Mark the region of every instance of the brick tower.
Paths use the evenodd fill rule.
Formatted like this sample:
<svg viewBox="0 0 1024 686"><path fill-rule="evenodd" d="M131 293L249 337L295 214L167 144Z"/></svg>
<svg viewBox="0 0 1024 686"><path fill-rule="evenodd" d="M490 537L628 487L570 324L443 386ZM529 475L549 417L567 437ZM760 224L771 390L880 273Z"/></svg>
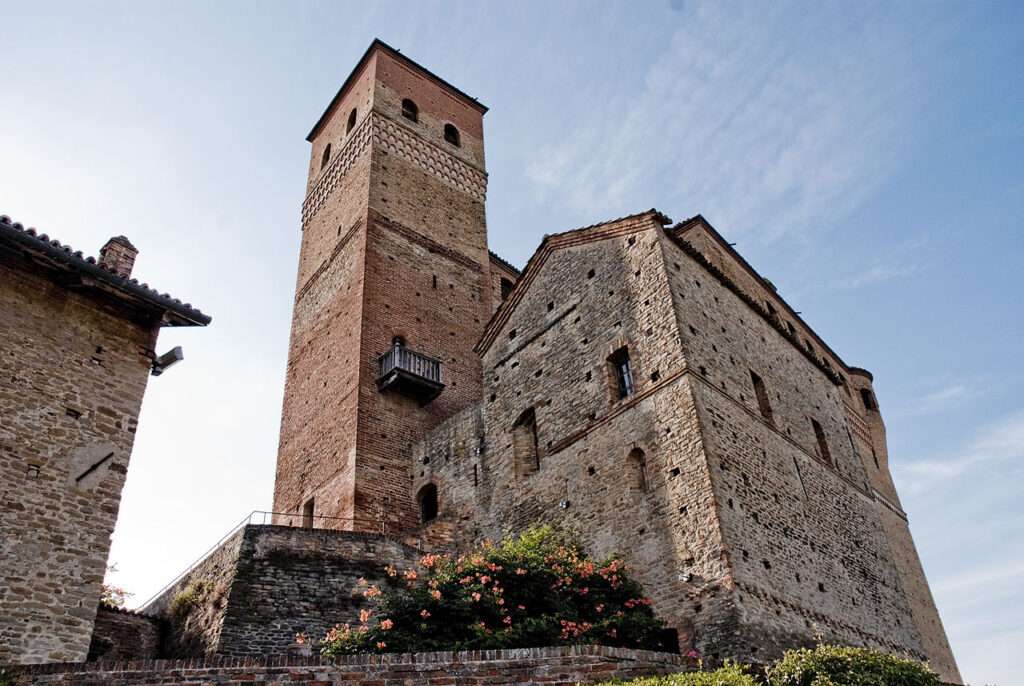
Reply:
<svg viewBox="0 0 1024 686"><path fill-rule="evenodd" d="M486 189L482 120L487 108L382 42L375 39L307 137L312 146L306 199L302 209L302 241L293 316L274 498L277 522L378 531L384 519L389 532L415 526L419 517L409 471L411 446L441 421L479 400L482 391L480 358L472 351L491 312L490 258L487 247L484 204Z"/></svg>

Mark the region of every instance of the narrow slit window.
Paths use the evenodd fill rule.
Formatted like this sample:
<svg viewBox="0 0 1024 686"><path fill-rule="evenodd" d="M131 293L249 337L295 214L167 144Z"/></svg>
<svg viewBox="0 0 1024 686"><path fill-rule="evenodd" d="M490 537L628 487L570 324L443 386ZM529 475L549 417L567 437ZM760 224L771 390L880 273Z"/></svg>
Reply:
<svg viewBox="0 0 1024 686"><path fill-rule="evenodd" d="M332 144L328 143L325 148L323 152L321 163L321 169L325 168L330 160L331 154L331 145Z"/></svg>
<svg viewBox="0 0 1024 686"><path fill-rule="evenodd" d="M774 425L773 412L771 407L768 393L764 382L760 376L751 370L750 373L752 383L762 417L770 423Z"/></svg>
<svg viewBox="0 0 1024 686"><path fill-rule="evenodd" d="M410 99L403 99L402 104L402 110L401 112L403 117L413 122L418 122L418 105Z"/></svg>
<svg viewBox="0 0 1024 686"><path fill-rule="evenodd" d="M629 466L632 472L632 476L635 487L642 493L648 492L649 486L646 457L644 451L639 448L634 448L629 454L628 458Z"/></svg>
<svg viewBox="0 0 1024 686"><path fill-rule="evenodd" d="M302 521L302 528L314 528L315 506L314 498L310 498L303 506Z"/></svg>
<svg viewBox="0 0 1024 686"><path fill-rule="evenodd" d="M539 454L536 415L533 408L528 408L519 417L513 426L512 434L516 476L526 476L540 470L540 458Z"/></svg>
<svg viewBox="0 0 1024 686"><path fill-rule="evenodd" d="M513 289L514 285L512 281L506 278L500 278L500 286L501 300L503 301L507 299Z"/></svg>
<svg viewBox="0 0 1024 686"><path fill-rule="evenodd" d="M357 118L357 111L354 107L350 114L347 122L346 133L347 134L351 132L355 126Z"/></svg>
<svg viewBox="0 0 1024 686"><path fill-rule="evenodd" d="M612 354L608 359L611 368L617 399L623 399L633 394L635 390L632 368L628 348L623 347Z"/></svg>
<svg viewBox="0 0 1024 686"><path fill-rule="evenodd" d="M877 404L870 390L863 387L860 392L865 409L871 411L877 410Z"/></svg>
<svg viewBox="0 0 1024 686"><path fill-rule="evenodd" d="M427 483L420 491L417 497L420 511L420 518L422 523L427 523L437 518L439 510L438 495L436 484L431 483Z"/></svg>
<svg viewBox="0 0 1024 686"><path fill-rule="evenodd" d="M811 418L812 427L816 438L820 457L831 466L832 460L825 433L821 424L816 419Z"/></svg>

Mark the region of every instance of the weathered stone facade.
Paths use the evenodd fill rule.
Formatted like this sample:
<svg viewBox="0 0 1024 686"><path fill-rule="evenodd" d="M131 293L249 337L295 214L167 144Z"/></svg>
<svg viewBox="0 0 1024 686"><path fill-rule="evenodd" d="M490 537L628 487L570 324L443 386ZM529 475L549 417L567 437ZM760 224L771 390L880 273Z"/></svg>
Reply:
<svg viewBox="0 0 1024 686"><path fill-rule="evenodd" d="M0 662L23 663L86 659L108 553L137 424L138 413L150 371L159 328L166 325L202 325L211 321L203 313L130 279L136 250L124 237L113 238L103 249L98 261L0 216L0 511Z"/></svg>
<svg viewBox="0 0 1024 686"><path fill-rule="evenodd" d="M393 582L384 569L390 564L402 570L411 567L423 552L399 541L371 533L272 525L247 525L228 537L217 549L143 608L144 613L165 618L170 626L160 656L183 657L223 656L248 657L283 655L299 632L318 639L339 622L357 624L359 611L366 604L358 580L385 586Z"/></svg>
<svg viewBox="0 0 1024 686"><path fill-rule="evenodd" d="M106 662L140 660L151 660L160 657L165 625L161 618L121 609L113 608L101 604L97 612L92 638L87 658L89 662L102 661Z"/></svg>
<svg viewBox="0 0 1024 686"><path fill-rule="evenodd" d="M487 250L484 208L483 106L411 61L375 41L311 134L312 154L275 498L279 521L312 515L316 527L373 528L413 535L430 548L461 547L542 521L576 529L593 555L622 552L681 641L709 657L762 661L817 637L927 657L946 680L960 680L889 473L884 429L868 372L846 364L701 216L676 225L655 210L546 238L521 273ZM442 389L419 358L404 356L403 385L392 386L377 358L390 349L423 353L443 369Z"/></svg>

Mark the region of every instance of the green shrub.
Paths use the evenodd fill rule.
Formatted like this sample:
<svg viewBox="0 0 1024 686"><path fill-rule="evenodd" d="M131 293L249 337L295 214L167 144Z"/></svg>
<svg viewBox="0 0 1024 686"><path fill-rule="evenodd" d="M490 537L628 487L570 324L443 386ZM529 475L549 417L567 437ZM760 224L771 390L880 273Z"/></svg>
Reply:
<svg viewBox="0 0 1024 686"><path fill-rule="evenodd" d="M664 626L654 615L639 585L627 577L622 560L613 558L597 563L586 558L579 546L549 527L534 527L518 537L509 538L496 545L486 544L462 558L427 554L415 568L401 571L389 567L388 574L399 582L391 589L363 583L363 595L371 602L363 612L358 626L337 626L321 641L321 652L327 656L363 652L406 652L531 647L576 644L595 644L663 650Z"/></svg>
<svg viewBox="0 0 1024 686"><path fill-rule="evenodd" d="M690 672L654 677L645 677L625 682L630 686L758 686L757 680L749 674L745 666L734 664L728 664L714 671L706 671ZM625 686L620 682L606 682L597 686Z"/></svg>
<svg viewBox="0 0 1024 686"><path fill-rule="evenodd" d="M176 619L180 619L192 611L192 609L200 604L206 596L212 587L212 583L202 579L198 579L190 582L184 589L180 591L171 599L168 609L171 616Z"/></svg>
<svg viewBox="0 0 1024 686"><path fill-rule="evenodd" d="M813 649L803 649L787 651L784 657L767 670L769 685L774 686L937 686L941 683L938 677L927 665L912 659L899 657L879 651L862 648L823 645Z"/></svg>

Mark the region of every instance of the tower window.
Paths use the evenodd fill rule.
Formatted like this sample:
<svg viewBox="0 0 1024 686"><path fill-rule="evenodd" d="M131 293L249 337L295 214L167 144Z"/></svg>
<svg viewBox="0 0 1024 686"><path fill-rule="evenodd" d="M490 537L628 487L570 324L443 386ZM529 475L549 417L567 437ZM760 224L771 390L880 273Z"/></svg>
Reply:
<svg viewBox="0 0 1024 686"><path fill-rule="evenodd" d="M460 133L458 129L452 124L449 123L444 125L444 139L449 143L456 146L461 146Z"/></svg>
<svg viewBox="0 0 1024 686"><path fill-rule="evenodd" d="M422 523L427 523L437 518L439 509L438 504L438 494L436 485L432 483L427 483L419 492L417 499L420 511L420 519Z"/></svg>
<svg viewBox="0 0 1024 686"><path fill-rule="evenodd" d="M357 109L353 108L348 118L346 130L346 134L350 133L355 126L357 118Z"/></svg>
<svg viewBox="0 0 1024 686"><path fill-rule="evenodd" d="M314 499L310 498L303 506L302 523L303 528L314 528L314 518L315 506Z"/></svg>
<svg viewBox="0 0 1024 686"><path fill-rule="evenodd" d="M865 409L871 411L877 410L877 404L870 390L863 387L860 392Z"/></svg>
<svg viewBox="0 0 1024 686"><path fill-rule="evenodd" d="M634 382L629 353L627 347L622 347L611 355L608 359L612 371L616 394L618 399L626 398L635 392Z"/></svg>
<svg viewBox="0 0 1024 686"><path fill-rule="evenodd" d="M512 281L506 278L500 278L500 286L501 300L503 301L507 299L513 289L514 285Z"/></svg>
<svg viewBox="0 0 1024 686"><path fill-rule="evenodd" d="M632 471L633 479L636 488L641 492L646 493L649 487L646 458L644 451L639 448L635 448L629 453L628 460L629 466Z"/></svg>
<svg viewBox="0 0 1024 686"><path fill-rule="evenodd" d="M529 408L522 413L513 426L513 449L515 464L515 471L517 476L526 476L539 470L540 464L536 419L534 408Z"/></svg>
<svg viewBox="0 0 1024 686"><path fill-rule="evenodd" d="M418 122L418 106L410 99L402 99L402 108L401 112L403 117L413 122Z"/></svg>
<svg viewBox="0 0 1024 686"><path fill-rule="evenodd" d="M832 464L832 460L829 448L823 428L819 422L815 419L811 418L812 425L817 442L820 456L823 460L829 464Z"/></svg>
<svg viewBox="0 0 1024 686"><path fill-rule="evenodd" d="M774 425L773 414L765 384L760 376L751 370L750 373L751 379L762 417L770 423Z"/></svg>
<svg viewBox="0 0 1024 686"><path fill-rule="evenodd" d="M331 145L332 144L328 143L325 148L323 152L321 163L321 169L327 166L331 156Z"/></svg>

